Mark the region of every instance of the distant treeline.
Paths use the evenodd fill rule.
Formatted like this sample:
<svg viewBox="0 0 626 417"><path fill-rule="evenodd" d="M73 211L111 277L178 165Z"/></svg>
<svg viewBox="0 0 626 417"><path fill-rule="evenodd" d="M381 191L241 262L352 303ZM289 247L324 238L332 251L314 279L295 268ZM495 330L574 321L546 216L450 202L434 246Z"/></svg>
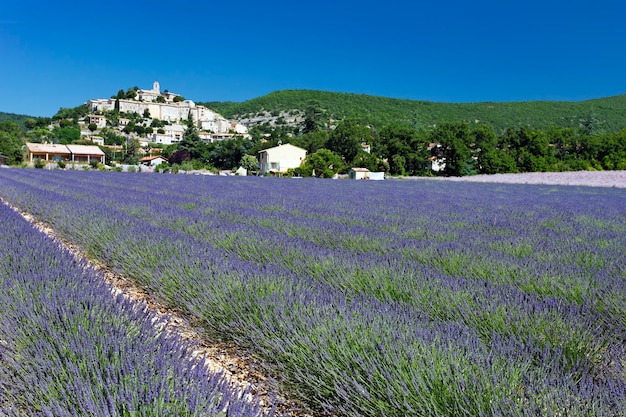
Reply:
<svg viewBox="0 0 626 417"><path fill-rule="evenodd" d="M258 151L282 143L291 143L309 151L305 165L291 174L304 176L313 175L327 177L346 172L352 167L362 167L395 175L437 175L458 176L480 174L551 171L604 170L625 170L626 163L626 95L582 102L542 102L451 104L392 99L361 95L302 90L278 91L243 103L201 103L232 119L249 119L258 114L275 116L275 120L249 125L251 140L240 138L214 143L202 143L193 124L189 125L180 143L163 147L162 154L170 159L170 165L186 164L195 168L232 169L244 165L253 172ZM77 122L89 111L83 105L72 109L62 109L50 119L1 114L14 120L0 122L0 154L7 155L10 164L22 163L23 145L25 141L65 143L81 141ZM125 140L109 128L101 133L107 144L127 144L124 155L126 163L138 160L138 142ZM286 122L281 114L299 114L298 122ZM107 158L114 157L108 148L104 148ZM51 121L58 125L49 131L48 125Z"/></svg>
<svg viewBox="0 0 626 417"><path fill-rule="evenodd" d="M429 128L444 122L490 123L499 134L510 127L529 127L535 129L547 129L554 126L564 128L579 128L584 125L594 124L594 129L613 132L617 132L626 126L626 95L575 102L552 101L500 102L461 103L445 103L389 98L358 94L353 94L308 90L283 90L243 102L210 102L200 103L231 119L241 119L264 112L273 113L307 109L312 102L323 111L329 120L353 119L360 123L379 129L390 124L402 124L418 129Z"/></svg>
<svg viewBox="0 0 626 417"><path fill-rule="evenodd" d="M334 166L333 172L327 171L325 177L357 166L376 171L385 171L393 175L435 175L458 176L483 174L554 171L600 170L626 170L626 128L617 133L607 132L593 134L580 129L556 128L542 130L523 127L510 127L498 135L492 125L460 122L443 123L430 130L416 130L410 127L399 125L388 126L379 131L360 125L354 121L344 121L331 131L318 131L280 140L305 148L309 151L308 163L317 152L324 149L326 159L317 166L316 173L327 163ZM364 149L363 144L371 145L369 154ZM332 159L326 150L339 157ZM304 174L311 171L304 168ZM265 146L274 145L268 142Z"/></svg>

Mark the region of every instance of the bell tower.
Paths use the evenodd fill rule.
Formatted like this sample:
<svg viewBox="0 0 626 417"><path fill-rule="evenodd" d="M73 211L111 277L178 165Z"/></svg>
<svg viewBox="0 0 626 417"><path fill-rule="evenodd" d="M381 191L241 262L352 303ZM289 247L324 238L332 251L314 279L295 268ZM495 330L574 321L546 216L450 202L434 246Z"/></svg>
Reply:
<svg viewBox="0 0 626 417"><path fill-rule="evenodd" d="M160 85L158 81L155 81L153 84L153 91L158 94L160 94Z"/></svg>

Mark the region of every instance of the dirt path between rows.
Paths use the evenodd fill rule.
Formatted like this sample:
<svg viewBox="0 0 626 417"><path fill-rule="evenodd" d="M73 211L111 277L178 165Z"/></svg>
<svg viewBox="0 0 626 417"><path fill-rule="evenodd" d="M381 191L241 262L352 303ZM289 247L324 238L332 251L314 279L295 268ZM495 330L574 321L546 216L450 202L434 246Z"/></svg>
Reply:
<svg viewBox="0 0 626 417"><path fill-rule="evenodd" d="M133 281L122 275L115 273L109 268L97 260L88 258L80 248L58 235L49 225L18 209L0 197L0 203L7 205L28 221L38 230L50 237L60 246L68 250L76 259L86 261L88 265L101 274L110 286L112 295L122 294L134 302L146 307L159 318L165 318L166 325L163 330L192 344L193 348L192 357L202 359L206 367L211 373L222 372L224 377L240 388L249 390L250 394L257 397L265 410L275 407L276 415L298 417L313 417L313 413L300 403L289 399L276 380L266 373L259 361L252 353L230 342L212 340L202 334L199 326L194 324L194 320L182 312L163 306L148 293L135 285Z"/></svg>

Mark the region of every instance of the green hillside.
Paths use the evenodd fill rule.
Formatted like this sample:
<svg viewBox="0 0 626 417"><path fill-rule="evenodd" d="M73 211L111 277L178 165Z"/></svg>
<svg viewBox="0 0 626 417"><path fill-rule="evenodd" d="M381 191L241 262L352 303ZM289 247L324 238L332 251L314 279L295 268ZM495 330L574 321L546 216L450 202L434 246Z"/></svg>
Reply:
<svg viewBox="0 0 626 417"><path fill-rule="evenodd" d="M549 101L460 103L445 103L389 98L365 95L307 90L283 90L243 102L210 102L200 103L231 119L239 119L264 111L271 112L297 110L303 111L311 106L312 101L325 111L328 118L338 120L349 118L377 127L398 123L418 128L428 127L443 122L452 122L457 121L490 123L498 130L514 127L528 126L533 128L544 129L552 126L577 128L584 122L592 120L604 131L617 132L626 126L626 94L617 96L577 102Z"/></svg>
<svg viewBox="0 0 626 417"><path fill-rule="evenodd" d="M37 118L31 116L14 114L12 113L0 112L0 122L4 122L6 121L13 122L17 124L23 129L25 129L25 121L30 118L35 119Z"/></svg>

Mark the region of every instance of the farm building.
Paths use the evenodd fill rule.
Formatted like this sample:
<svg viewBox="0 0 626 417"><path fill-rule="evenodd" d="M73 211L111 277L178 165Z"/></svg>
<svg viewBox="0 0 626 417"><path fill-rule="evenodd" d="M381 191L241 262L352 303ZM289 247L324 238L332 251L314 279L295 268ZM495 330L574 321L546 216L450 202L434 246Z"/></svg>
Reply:
<svg viewBox="0 0 626 417"><path fill-rule="evenodd" d="M358 180L361 179L369 179L369 175L370 171L366 168L354 167L356 168L351 168L349 172L349 178Z"/></svg>
<svg viewBox="0 0 626 417"><path fill-rule="evenodd" d="M374 172L370 171L366 168L355 167L351 169L349 173L349 178L352 179L357 179L357 180L361 179L370 180L385 180L385 172Z"/></svg>
<svg viewBox="0 0 626 417"><path fill-rule="evenodd" d="M27 160L31 163L36 159L41 159L47 161L60 161L83 162L89 163L92 159L96 159L103 163L105 162L105 154L98 146L92 145L70 145L52 144L26 143L27 153Z"/></svg>
<svg viewBox="0 0 626 417"><path fill-rule="evenodd" d="M259 171L261 176L267 173L278 174L284 173L289 169L300 167L305 160L307 151L305 149L289 144L285 144L263 150L259 152Z"/></svg>

